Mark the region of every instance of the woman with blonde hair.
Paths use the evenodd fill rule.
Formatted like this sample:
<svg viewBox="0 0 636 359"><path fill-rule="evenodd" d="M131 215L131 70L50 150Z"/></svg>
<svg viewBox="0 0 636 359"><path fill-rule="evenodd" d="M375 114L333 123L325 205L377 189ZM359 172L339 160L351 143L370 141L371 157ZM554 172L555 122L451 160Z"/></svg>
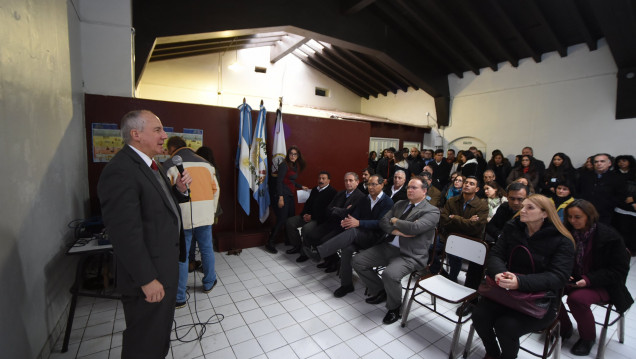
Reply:
<svg viewBox="0 0 636 359"><path fill-rule="evenodd" d="M536 318L525 314L487 298L482 297L473 311L472 317L475 329L481 338L486 350L486 358L516 358L519 350L519 339L522 335L545 328L557 317L561 299L558 295L568 282L574 261L574 238L561 222L551 201L546 196L535 194L524 200L522 208L516 216L504 226L503 233L491 251L487 261L487 275L494 279L498 286L508 290L518 290L524 292L540 292L545 291L554 295L549 299L549 309L542 318ZM528 251L532 257L530 260Z"/></svg>

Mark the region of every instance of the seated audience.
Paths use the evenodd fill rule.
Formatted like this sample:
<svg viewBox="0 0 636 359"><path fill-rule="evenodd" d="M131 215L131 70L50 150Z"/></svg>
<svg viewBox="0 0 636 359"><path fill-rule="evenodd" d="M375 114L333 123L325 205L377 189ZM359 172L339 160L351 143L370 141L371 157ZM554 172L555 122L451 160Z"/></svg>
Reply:
<svg viewBox="0 0 636 359"><path fill-rule="evenodd" d="M383 180L380 175L373 175L369 180L369 195L360 201L353 212L341 221L342 232L315 247L305 247L306 254L316 261L336 254L341 249L339 274L341 278L341 286L333 292L335 297L342 297L349 293L354 291L352 276L351 260L355 252L372 247L380 242L385 234L379 226L379 220L390 210L394 203L389 197L382 192Z"/></svg>
<svg viewBox="0 0 636 359"><path fill-rule="evenodd" d="M441 201L440 199L439 207L443 207L447 201L451 198L461 194L465 178L465 177L460 174L456 172L451 175L451 181L448 185L448 188L442 194Z"/></svg>
<svg viewBox="0 0 636 359"><path fill-rule="evenodd" d="M383 319L383 324L390 324L400 319L401 302L402 298L402 278L415 270L421 270L426 267L428 256L427 250L433 239L435 232L435 228L439 220L439 210L425 200L428 185L418 177L414 177L408 184L407 194L408 200L398 202L384 216L380 221L380 226L387 235L385 241L356 255L353 260L353 267L371 295L365 302L372 304L378 304L386 301L387 313ZM380 278L373 268L378 266L386 266Z"/></svg>
<svg viewBox="0 0 636 359"><path fill-rule="evenodd" d="M578 176L576 170L572 165L570 159L566 154L559 152L553 156L549 166L545 172L542 185L542 189L544 194L549 197L555 194L556 184L559 179L567 180L575 183Z"/></svg>
<svg viewBox="0 0 636 359"><path fill-rule="evenodd" d="M369 167L362 170L362 180L357 187L363 194L368 195L368 191L367 184L368 180L371 175L375 174L375 170L373 168Z"/></svg>
<svg viewBox="0 0 636 359"><path fill-rule="evenodd" d="M632 304L633 300L625 285L630 265L630 257L620 235L612 228L598 221L598 213L592 204L585 200L578 199L573 202L565 209L566 227L571 231L576 243L574 267L571 273L569 284L566 288L567 304L571 313L577 324L580 339L571 347L571 353L578 356L588 356L595 342L596 336L595 318L589 305L603 303L612 303L620 313L624 313ZM562 307L559 313L559 319L561 323L561 337L568 338L573 334L573 327L566 310Z"/></svg>
<svg viewBox="0 0 636 359"><path fill-rule="evenodd" d="M527 186L518 182L514 182L508 186L506 197L508 201L499 206L498 210L488 223L486 229L485 241L492 247L498 239L503 231L505 223L512 219L517 212L521 211L523 201L528 197L529 191Z"/></svg>
<svg viewBox="0 0 636 359"><path fill-rule="evenodd" d="M502 288L527 292L550 291L558 293L566 286L574 261L574 242L571 235L560 221L552 204L547 197L540 195L532 195L524 201L519 216L506 223L502 236L489 253L486 272ZM519 338L525 334L544 329L556 318L562 299L557 295L550 302L550 306L544 317L537 319L483 297L473 310L472 318L475 329L482 341L486 351L486 358L500 358L509 359L516 358L519 350ZM535 270L529 265L528 254L522 250L516 250L511 260L512 250L520 245L526 246L533 257Z"/></svg>
<svg viewBox="0 0 636 359"><path fill-rule="evenodd" d="M533 157L528 155L522 155L520 163L520 166L513 168L509 175L507 179L507 184L511 183L522 176L527 178L532 185L532 186L536 191L539 187L539 181L540 179L539 174L536 168L536 164Z"/></svg>
<svg viewBox="0 0 636 359"><path fill-rule="evenodd" d="M611 225L614 212L614 208L624 203L627 197L626 188L626 184L623 178L615 172L611 171L612 159L609 154L602 153L594 156L593 161L595 171L583 173L578 181L576 193L580 198L585 199L591 202L599 213L599 221L605 224Z"/></svg>
<svg viewBox="0 0 636 359"><path fill-rule="evenodd" d="M393 185L384 187L384 193L392 199L394 203L400 200L406 199L406 173L402 170L396 170L393 180Z"/></svg>
<svg viewBox="0 0 636 359"><path fill-rule="evenodd" d="M501 187L506 187L506 180L509 174L512 169L512 167L508 159L504 157L502 152L497 149L492 152L492 156L488 163L487 168L493 171L495 175L495 179Z"/></svg>
<svg viewBox="0 0 636 359"><path fill-rule="evenodd" d="M550 197L555 206L558 215L562 222L564 222L564 210L568 205L574 201L573 192L574 188L569 180L560 180L555 183L556 187L555 193Z"/></svg>
<svg viewBox="0 0 636 359"><path fill-rule="evenodd" d="M327 207L338 191L330 185L330 174L325 171L321 171L318 176L318 185L312 189L309 198L305 203L303 209L300 214L287 219L286 226L286 232L289 244L293 247L285 252L291 254L299 253L301 248L301 234L298 230L299 226L304 236L313 230L319 225L323 224L327 218ZM304 262L307 258L301 255L296 262Z"/></svg>
<svg viewBox="0 0 636 359"><path fill-rule="evenodd" d="M484 183L484 191L488 205L489 210L488 215L488 221L490 221L497 211L500 206L507 201L505 193L501 187L496 182L492 181Z"/></svg>

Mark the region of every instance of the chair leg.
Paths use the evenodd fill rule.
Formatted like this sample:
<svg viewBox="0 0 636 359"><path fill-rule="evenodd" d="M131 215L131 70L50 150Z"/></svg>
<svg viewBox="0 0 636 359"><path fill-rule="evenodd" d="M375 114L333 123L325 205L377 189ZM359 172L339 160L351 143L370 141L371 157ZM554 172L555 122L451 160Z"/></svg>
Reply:
<svg viewBox="0 0 636 359"><path fill-rule="evenodd" d="M562 340L559 332L557 335L557 337L554 352L554 359L560 359L560 356L562 344Z"/></svg>
<svg viewBox="0 0 636 359"><path fill-rule="evenodd" d="M461 323L457 323L454 331L450 349L449 354L449 359L455 359L455 357L454 353L459 341L459 337L461 336L461 331L462 325Z"/></svg>
<svg viewBox="0 0 636 359"><path fill-rule="evenodd" d="M610 318L612 311L611 312L612 305L608 305L604 322L602 326L602 328L600 338L598 344L598 349L596 358L599 359L603 359L604 357L606 342L607 337L608 325L610 321Z"/></svg>
<svg viewBox="0 0 636 359"><path fill-rule="evenodd" d="M406 307L402 309L402 316L401 327L405 328L407 321L409 312L413 302L414 301L415 293L417 287L414 287L411 293L410 298Z"/></svg>
<svg viewBox="0 0 636 359"><path fill-rule="evenodd" d="M625 331L625 318L624 314L620 314L620 316L618 328L619 333L618 334L619 338L619 342L622 344L624 343Z"/></svg>
<svg viewBox="0 0 636 359"><path fill-rule="evenodd" d="M471 324L466 344L463 355L463 358L467 358L471 352L472 342L475 330L473 325Z"/></svg>

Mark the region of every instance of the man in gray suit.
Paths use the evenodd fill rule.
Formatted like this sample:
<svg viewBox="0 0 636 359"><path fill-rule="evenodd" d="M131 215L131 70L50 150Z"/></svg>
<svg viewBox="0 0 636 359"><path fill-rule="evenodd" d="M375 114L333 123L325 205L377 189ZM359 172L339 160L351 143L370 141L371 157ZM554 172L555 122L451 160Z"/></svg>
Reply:
<svg viewBox="0 0 636 359"><path fill-rule="evenodd" d="M390 211L386 213L380 221L380 226L387 235L386 241L356 255L353 260L353 267L372 295L365 302L372 304L377 304L386 300L387 313L383 320L385 324L392 324L401 317L400 313L402 288L401 283L402 278L413 271L425 268L428 258L428 249L433 239L440 214L439 209L429 203L425 200L428 187L428 182L419 177L414 177L409 181L407 189L407 200L397 202ZM381 280L373 269L378 266L385 266Z"/></svg>

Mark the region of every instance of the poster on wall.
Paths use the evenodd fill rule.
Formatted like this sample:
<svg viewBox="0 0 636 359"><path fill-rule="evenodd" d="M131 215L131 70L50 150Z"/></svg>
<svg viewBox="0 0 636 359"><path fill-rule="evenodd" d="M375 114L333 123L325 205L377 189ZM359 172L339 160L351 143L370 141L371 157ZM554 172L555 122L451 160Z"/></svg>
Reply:
<svg viewBox="0 0 636 359"><path fill-rule="evenodd" d="M123 143L118 125L111 123L93 123L92 126L93 162L107 162L122 148Z"/></svg>

